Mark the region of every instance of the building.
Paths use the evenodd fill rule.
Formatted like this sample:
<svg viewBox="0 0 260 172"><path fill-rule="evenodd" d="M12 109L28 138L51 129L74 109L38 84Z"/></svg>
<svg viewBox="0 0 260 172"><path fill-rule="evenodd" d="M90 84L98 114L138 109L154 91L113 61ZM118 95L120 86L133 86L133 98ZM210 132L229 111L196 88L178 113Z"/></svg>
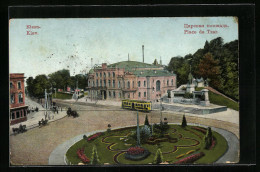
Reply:
<svg viewBox="0 0 260 172"><path fill-rule="evenodd" d="M27 120L27 112L28 106L25 105L25 97L24 78L25 78L23 73L13 73L11 74L10 75L10 123L11 125L14 124Z"/></svg>
<svg viewBox="0 0 260 172"><path fill-rule="evenodd" d="M124 61L108 65L104 63L100 66L94 68L90 70L88 77L88 84L89 98L94 99L112 99L119 100L124 99L147 100L156 100L167 94L167 92L171 90L176 89L176 75L164 69L162 65L154 65L140 62L132 61Z"/></svg>

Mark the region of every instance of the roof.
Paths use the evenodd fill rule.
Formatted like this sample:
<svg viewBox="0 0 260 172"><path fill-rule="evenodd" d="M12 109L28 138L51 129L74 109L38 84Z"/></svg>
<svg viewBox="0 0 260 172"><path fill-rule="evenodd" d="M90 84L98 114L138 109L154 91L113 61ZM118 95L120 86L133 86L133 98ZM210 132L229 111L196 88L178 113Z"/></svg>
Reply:
<svg viewBox="0 0 260 172"><path fill-rule="evenodd" d="M112 67L123 68L127 69L140 68L160 68L161 66L151 64L145 63L134 61L123 61L121 62L120 62L108 65L107 67Z"/></svg>
<svg viewBox="0 0 260 172"><path fill-rule="evenodd" d="M133 74L139 77L143 77L152 76L150 77L157 76L175 76L177 75L166 70L146 70L140 71L140 70L138 71L133 71Z"/></svg>

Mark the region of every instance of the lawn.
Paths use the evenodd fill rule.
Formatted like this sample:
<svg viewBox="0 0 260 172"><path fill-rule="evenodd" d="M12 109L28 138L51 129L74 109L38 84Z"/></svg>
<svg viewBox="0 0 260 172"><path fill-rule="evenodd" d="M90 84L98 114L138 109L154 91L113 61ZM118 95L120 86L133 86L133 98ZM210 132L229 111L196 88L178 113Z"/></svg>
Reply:
<svg viewBox="0 0 260 172"><path fill-rule="evenodd" d="M131 133L137 129L135 127L129 128L122 130L113 130L109 133L105 132L101 135L92 141L88 141L83 139L76 143L67 151L66 155L68 160L73 164L77 164L81 162L76 153L79 148L85 148L85 155L91 159L92 151L93 146L96 146L99 157L101 164L107 163L112 164L118 164L114 159L115 159L121 164L148 164L153 162L157 149L160 148L163 154L163 160L168 162L173 163L181 159L189 156L195 153L204 152L205 156L194 162L197 163L211 163L217 160L226 152L227 148L227 143L224 137L217 133L213 131L213 135L216 139L216 145L210 150L204 149L204 144L203 140L204 134L201 132L192 128L191 126L187 126L185 130L180 125L171 125L167 132L171 138L177 138L178 141L175 143L171 143L167 141L157 144L153 145L145 143L141 145L152 153L146 159L137 161L128 160L124 158L124 151L131 147L136 145L136 141L130 137ZM189 155L189 151L192 152ZM179 159L178 156L182 156Z"/></svg>
<svg viewBox="0 0 260 172"><path fill-rule="evenodd" d="M57 92L56 93L56 97L54 93L53 95L53 98L62 99L71 99L72 98L72 94Z"/></svg>
<svg viewBox="0 0 260 172"><path fill-rule="evenodd" d="M239 111L239 104L236 102L232 101L229 99L218 94L214 93L210 91L209 92L209 99L211 103L222 106L227 106L229 108L233 109L237 111ZM205 88L200 87L195 89L197 90L195 91L200 91Z"/></svg>

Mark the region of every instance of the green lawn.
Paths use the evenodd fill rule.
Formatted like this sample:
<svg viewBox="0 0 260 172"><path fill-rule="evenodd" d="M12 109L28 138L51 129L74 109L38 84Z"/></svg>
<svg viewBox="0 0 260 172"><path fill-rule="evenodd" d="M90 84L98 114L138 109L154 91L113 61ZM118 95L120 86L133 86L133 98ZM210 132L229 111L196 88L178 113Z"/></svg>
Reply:
<svg viewBox="0 0 260 172"><path fill-rule="evenodd" d="M155 154L159 146L163 153L163 157L164 161L171 163L175 162L192 154L185 154L193 149L194 153L204 152L205 156L195 162L196 163L211 163L216 161L220 157L224 154L227 149L227 143L224 137L217 133L213 131L213 135L217 140L216 146L211 150L204 150L203 138L204 134L194 129L189 126L186 127L187 131L178 125L170 125L170 129L166 132L173 138L177 138L178 142L174 143L166 142L160 142L160 145L142 144L142 147L148 149L151 153L146 159L138 161L134 161L128 160L124 158L124 153L120 154L116 159L122 164L148 164L153 162ZM136 141L130 138L129 134L137 128L129 128L122 131L113 131L109 133L105 132L105 133L94 140L89 142L85 140L81 140L75 144L67 151L66 155L68 160L73 164L78 164L80 161L76 153L77 149L85 147L85 153L88 158L91 158L92 150L94 144L97 148L97 150L101 164L107 163L111 164L115 164L113 157L122 150L126 150L130 147L136 145ZM107 147L113 143L117 143L110 147L113 150L109 150ZM171 153L165 154L168 152L175 150L175 145L177 148L177 150ZM182 154L184 155L178 159L176 157ZM102 138L106 137L104 141L109 143L102 142ZM180 139L180 133L183 136ZM176 132L173 130L176 129ZM188 147L181 147L186 146Z"/></svg>
<svg viewBox="0 0 260 172"><path fill-rule="evenodd" d="M57 92L56 93L56 97L54 92L53 97L53 98L62 99L71 99L72 98L72 94Z"/></svg>
<svg viewBox="0 0 260 172"><path fill-rule="evenodd" d="M211 103L222 106L227 106L229 108L233 109L237 111L239 111L239 104L237 102L231 101L231 100L227 98L217 94L210 91L209 92L209 99ZM205 88L200 87L195 89L197 90L195 91L199 91Z"/></svg>

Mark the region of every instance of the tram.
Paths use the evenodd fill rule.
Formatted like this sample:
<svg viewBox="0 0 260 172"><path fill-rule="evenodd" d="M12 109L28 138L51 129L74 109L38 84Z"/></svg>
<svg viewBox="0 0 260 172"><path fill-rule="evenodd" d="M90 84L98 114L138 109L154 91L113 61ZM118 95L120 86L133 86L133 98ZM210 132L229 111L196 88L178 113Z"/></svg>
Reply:
<svg viewBox="0 0 260 172"><path fill-rule="evenodd" d="M152 105L151 101L146 101L134 100L124 99L126 100L122 100L122 107L123 109L136 110L140 111L149 112L152 110Z"/></svg>

